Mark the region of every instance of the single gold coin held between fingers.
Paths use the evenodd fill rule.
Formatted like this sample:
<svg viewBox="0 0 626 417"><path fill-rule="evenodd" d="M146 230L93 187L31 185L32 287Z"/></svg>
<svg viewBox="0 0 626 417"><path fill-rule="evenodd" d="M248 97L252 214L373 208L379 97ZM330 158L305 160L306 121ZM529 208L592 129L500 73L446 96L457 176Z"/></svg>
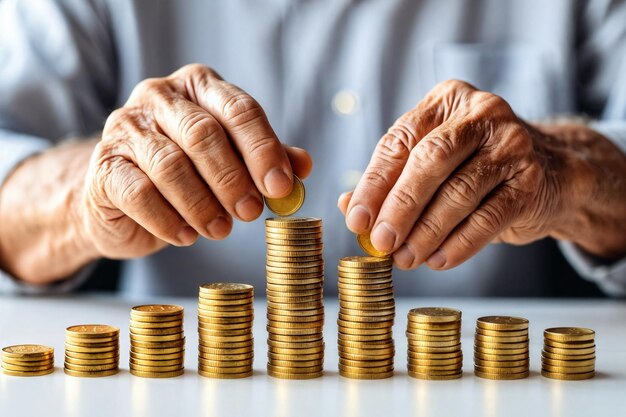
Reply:
<svg viewBox="0 0 626 417"><path fill-rule="evenodd" d="M390 255L388 252L380 251L374 247L371 241L369 232L362 234L357 234L356 237L357 242L363 251L370 255L370 256L384 258Z"/></svg>
<svg viewBox="0 0 626 417"><path fill-rule="evenodd" d="M280 216L289 216L297 212L303 204L305 199L305 189L303 183L295 174L293 177L294 181L291 193L284 197L280 198L274 198L264 197L265 204L271 211Z"/></svg>

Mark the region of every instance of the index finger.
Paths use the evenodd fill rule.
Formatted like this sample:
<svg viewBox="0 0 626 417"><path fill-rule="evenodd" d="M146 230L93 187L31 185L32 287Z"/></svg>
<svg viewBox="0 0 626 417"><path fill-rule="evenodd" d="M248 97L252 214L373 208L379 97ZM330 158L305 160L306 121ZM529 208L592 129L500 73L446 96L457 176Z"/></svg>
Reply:
<svg viewBox="0 0 626 417"><path fill-rule="evenodd" d="M199 65L185 70L190 72L185 76L185 89L190 99L208 111L223 126L242 158L258 190L266 196L276 198L282 197L290 193L293 186L293 172L288 156L270 124L264 111L258 102L243 90L223 80L214 72L206 67ZM178 73L174 73L173 77L179 77Z"/></svg>

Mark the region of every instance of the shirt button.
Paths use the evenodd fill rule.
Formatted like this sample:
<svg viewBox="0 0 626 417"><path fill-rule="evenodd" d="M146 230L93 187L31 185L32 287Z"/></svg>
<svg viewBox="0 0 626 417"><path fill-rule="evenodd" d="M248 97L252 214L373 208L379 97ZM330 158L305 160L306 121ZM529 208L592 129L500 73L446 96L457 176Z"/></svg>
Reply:
<svg viewBox="0 0 626 417"><path fill-rule="evenodd" d="M339 90L334 96L332 102L332 106L334 111L339 115L346 116L354 114L358 110L359 104L359 98L354 92L346 90Z"/></svg>

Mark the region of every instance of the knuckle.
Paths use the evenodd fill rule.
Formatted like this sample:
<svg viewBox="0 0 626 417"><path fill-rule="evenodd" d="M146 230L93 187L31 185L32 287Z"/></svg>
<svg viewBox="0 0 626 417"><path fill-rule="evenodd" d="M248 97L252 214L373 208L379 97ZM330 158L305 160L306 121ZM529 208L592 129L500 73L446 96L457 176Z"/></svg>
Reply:
<svg viewBox="0 0 626 417"><path fill-rule="evenodd" d="M461 248L466 250L469 251L473 251L477 244L472 236L470 236L468 232L464 230L460 230L456 235L456 240Z"/></svg>
<svg viewBox="0 0 626 417"><path fill-rule="evenodd" d="M394 190L390 195L390 204L397 209L401 209L404 211L410 211L418 207L418 202L411 191L402 187Z"/></svg>
<svg viewBox="0 0 626 417"><path fill-rule="evenodd" d="M443 225L441 221L437 218L433 216L423 216L418 222L417 227L420 233L428 240L433 241L437 241L441 239L443 231Z"/></svg>
<svg viewBox="0 0 626 417"><path fill-rule="evenodd" d="M205 152L210 145L214 138L222 132L222 128L217 121L198 111L189 113L182 118L179 123L179 131L183 147L192 152Z"/></svg>
<svg viewBox="0 0 626 417"><path fill-rule="evenodd" d="M473 208L479 199L476 182L470 175L459 173L450 178L442 189L441 192L442 197L446 202L446 204L454 208L461 209Z"/></svg>
<svg viewBox="0 0 626 417"><path fill-rule="evenodd" d="M152 185L147 177L123 176L120 185L120 200L132 206L144 204L148 194L151 189Z"/></svg>
<svg viewBox="0 0 626 417"><path fill-rule="evenodd" d="M386 191L391 189L392 185L387 177L386 173L382 170L375 167L371 167L363 174L362 179L369 187L373 187L376 189Z"/></svg>
<svg viewBox="0 0 626 417"><path fill-rule="evenodd" d="M245 145L248 155L261 159L265 159L267 154L271 153L278 154L278 152L282 152L279 144L274 138L270 137L262 137L260 138L255 138L254 140L250 140L246 141Z"/></svg>
<svg viewBox="0 0 626 417"><path fill-rule="evenodd" d="M392 159L405 159L406 157L415 146L418 140L414 127L402 122L396 122L381 139L378 144L379 150L382 154Z"/></svg>
<svg viewBox="0 0 626 417"><path fill-rule="evenodd" d="M415 164L427 163L433 166L437 166L441 164L445 164L451 157L453 153L453 146L448 139L441 136L437 135L435 136L431 136L421 141L420 146L415 147L411 153L410 156Z"/></svg>
<svg viewBox="0 0 626 417"><path fill-rule="evenodd" d="M243 125L255 120L265 117L263 110L257 102L257 101L245 93L242 92L229 95L224 101L221 108L221 111L224 118L237 125Z"/></svg>
<svg viewBox="0 0 626 417"><path fill-rule="evenodd" d="M184 152L174 144L159 147L150 151L148 155L148 159L147 163L150 172L166 184L174 183L178 181L180 177L186 174L186 158Z"/></svg>
<svg viewBox="0 0 626 417"><path fill-rule="evenodd" d="M240 170L235 167L226 167L217 172L214 176L214 180L217 187L221 189L227 189L225 190L233 189L243 182L244 179L242 175Z"/></svg>
<svg viewBox="0 0 626 417"><path fill-rule="evenodd" d="M475 212L475 216L471 222L473 227L480 236L489 236L495 233L499 230L505 219L503 211L494 205L485 205L483 208Z"/></svg>

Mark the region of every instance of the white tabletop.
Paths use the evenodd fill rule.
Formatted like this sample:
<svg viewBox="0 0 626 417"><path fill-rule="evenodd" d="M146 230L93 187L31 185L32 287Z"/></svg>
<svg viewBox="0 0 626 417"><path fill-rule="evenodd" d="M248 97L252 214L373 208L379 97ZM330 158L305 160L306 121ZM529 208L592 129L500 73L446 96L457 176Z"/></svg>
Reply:
<svg viewBox="0 0 626 417"><path fill-rule="evenodd" d="M185 323L187 342L185 376L169 379L144 379L130 375L127 364L129 341L127 330L129 310L135 303L113 298L0 298L0 346L27 343L46 344L55 347L57 370L45 377L23 378L0 375L0 416L117 416L149 417L168 416L271 416L280 417L333 416L352 417L401 415L432 416L567 416L609 416L624 415L626 408L626 303L615 301L576 301L509 299L397 299L397 318L394 330L396 345L396 374L393 378L377 381L350 380L337 376L336 324L337 305L335 300L326 300L326 376L310 381L289 381L270 378L265 371L266 356L265 307L262 301L256 303L255 339L255 375L249 378L237 380L218 380L201 377L195 372L197 360L195 303L192 299L142 300L182 304L187 312ZM406 313L412 307L429 305L456 307L463 311L464 376L456 381L423 381L410 378L406 372ZM474 377L472 370L473 325L478 316L495 314L524 316L531 321L531 377L518 381L491 381ZM115 376L95 379L68 377L62 371L65 326L84 323L104 323L121 327L121 373ZM593 328L597 331L597 377L587 381L553 381L539 375L543 328L552 326L581 326Z"/></svg>

